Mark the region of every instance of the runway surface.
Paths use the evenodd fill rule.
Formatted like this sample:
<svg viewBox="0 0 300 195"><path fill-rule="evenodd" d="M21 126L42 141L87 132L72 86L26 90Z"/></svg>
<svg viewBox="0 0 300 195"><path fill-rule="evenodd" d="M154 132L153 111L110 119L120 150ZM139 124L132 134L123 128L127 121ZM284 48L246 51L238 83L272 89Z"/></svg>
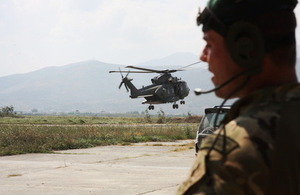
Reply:
<svg viewBox="0 0 300 195"><path fill-rule="evenodd" d="M176 190L186 177L195 159L193 145L193 140L186 140L175 142L162 142L140 143L127 146L105 146L86 149L81 149L58 151L51 154L29 154L0 157L0 165L1 169L0 182L0 194L3 195L101 195L158 195L175 194Z"/></svg>

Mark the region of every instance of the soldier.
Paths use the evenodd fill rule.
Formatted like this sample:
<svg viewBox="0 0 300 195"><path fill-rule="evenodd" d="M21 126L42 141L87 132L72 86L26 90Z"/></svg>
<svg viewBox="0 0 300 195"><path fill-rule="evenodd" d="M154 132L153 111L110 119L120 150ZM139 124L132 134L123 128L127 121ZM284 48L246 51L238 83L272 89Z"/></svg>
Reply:
<svg viewBox="0 0 300 195"><path fill-rule="evenodd" d="M217 88L215 92L217 96L226 100L235 97L240 98L233 105L230 112L219 129L202 143L194 165L188 178L178 189L178 194L214 194L235 195L254 194L258 195L267 194L295 195L300 194L300 86L295 72L296 56L296 44L295 37L296 19L293 11L298 0L209 0L206 8L199 15L197 19L198 25L203 25L204 39L207 43L202 52L200 59L209 64L209 69L213 74L212 81Z"/></svg>

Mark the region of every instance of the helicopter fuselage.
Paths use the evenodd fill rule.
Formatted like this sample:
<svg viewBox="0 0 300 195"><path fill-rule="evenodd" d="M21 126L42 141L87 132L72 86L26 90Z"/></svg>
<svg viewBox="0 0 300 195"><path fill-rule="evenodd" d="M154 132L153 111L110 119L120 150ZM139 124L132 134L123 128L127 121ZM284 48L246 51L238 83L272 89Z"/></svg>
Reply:
<svg viewBox="0 0 300 195"><path fill-rule="evenodd" d="M120 89L123 83L128 92L130 89L130 98L145 98L144 104L150 104L149 110L153 110L155 107L151 104L156 104L173 103L173 109L178 109L178 105L176 102L180 100L180 104L185 104L184 98L188 95L190 90L186 82L176 77L172 77L171 73L184 70L183 69L171 70L168 69L164 70L157 70L132 66L127 66L124 68L132 68L140 71L128 71L126 76L124 77L122 73L126 71L110 71L110 73L114 72L118 72L122 75L122 80L119 86ZM129 73L158 73L161 74L151 79L152 84L141 88L137 89L131 81L133 80L127 77ZM196 64L196 62L187 66L186 67Z"/></svg>
<svg viewBox="0 0 300 195"><path fill-rule="evenodd" d="M152 84L148 86L143 87L139 89L135 89L131 87L131 84L127 83L127 85L129 88L131 93L130 96L132 98L137 98L144 97L146 100L142 103L145 104L156 104L169 103L176 102L176 101L184 99L188 95L190 90L187 85L185 81L180 81L175 77L169 77L173 79L176 78L176 82L169 82L162 84Z"/></svg>

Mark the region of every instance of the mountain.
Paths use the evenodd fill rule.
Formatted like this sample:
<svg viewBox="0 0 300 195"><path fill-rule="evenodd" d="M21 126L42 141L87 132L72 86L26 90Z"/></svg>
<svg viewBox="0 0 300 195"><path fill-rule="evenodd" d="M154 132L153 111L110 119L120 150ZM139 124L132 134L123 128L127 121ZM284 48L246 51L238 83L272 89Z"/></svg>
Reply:
<svg viewBox="0 0 300 195"><path fill-rule="evenodd" d="M148 105L141 104L144 100L141 98L133 99L129 98L129 94L124 87L119 90L118 87L121 81L121 76L119 73L111 74L107 73L111 70L125 69L123 65L109 64L94 60L92 61L85 61L66 65L59 67L49 67L28 73L24 74L18 74L2 77L0 77L0 107L13 105L16 111L31 112L32 109L36 109L40 112L50 113L57 112L74 112L78 110L81 112L93 112L98 113L102 112L117 113L136 112L134 111L142 112L146 110ZM185 80L191 90L189 96L185 99L186 105L179 105L179 109L172 110L172 104L165 104L155 105L155 111L148 111L155 114L161 109L167 114L186 114L190 112L194 114L203 114L203 108L221 104L222 100L218 98L213 94L209 94L200 96L195 96L193 92L195 88L209 89L213 88L210 77L211 75L202 63L188 68L188 71L180 71L172 74L184 80ZM148 68L161 69L165 69L170 68L175 69L194 62L196 62L191 60L198 59L196 55L179 53L168 57L147 62ZM152 74L137 74L129 73L128 77L133 79L133 83L138 88L151 84L151 78L158 75L156 73ZM178 59L178 66L166 67L168 66L153 66L155 61L155 65L167 64L174 65L173 58ZM181 55L183 59L189 55L187 59L179 61ZM300 72L298 67L298 76ZM228 104L233 103L230 100Z"/></svg>
<svg viewBox="0 0 300 195"><path fill-rule="evenodd" d="M164 66L162 67L171 66L184 66L199 61L199 56L195 55L191 53L187 53L181 52L183 53L175 53L171 55L159 59L155 59L139 63L139 66L153 66L151 67L158 66Z"/></svg>
<svg viewBox="0 0 300 195"><path fill-rule="evenodd" d="M25 74L13 75L0 78L0 99L2 105L13 105L16 110L29 111L34 108L35 108L42 112L66 112L78 110L88 112L98 112L106 110L110 111L109 105L114 101L122 103L122 100L116 99L116 93L120 92L116 89L117 84L115 81L120 81L120 76L108 74L108 70L118 68L119 66L104 63L96 61L86 61L59 67L49 67L36 71Z"/></svg>

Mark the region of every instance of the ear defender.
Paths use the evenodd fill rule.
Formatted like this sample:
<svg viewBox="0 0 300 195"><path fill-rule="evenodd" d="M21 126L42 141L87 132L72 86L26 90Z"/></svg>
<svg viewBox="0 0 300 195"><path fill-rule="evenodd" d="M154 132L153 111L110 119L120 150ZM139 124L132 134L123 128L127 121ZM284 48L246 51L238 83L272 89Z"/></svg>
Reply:
<svg viewBox="0 0 300 195"><path fill-rule="evenodd" d="M244 68L249 70L248 75L255 75L261 71L261 65L263 58L265 55L265 50L264 41L260 31L257 26L247 22L241 21L235 23L230 26L226 34L226 38L225 39L227 47L233 60L239 65Z"/></svg>

